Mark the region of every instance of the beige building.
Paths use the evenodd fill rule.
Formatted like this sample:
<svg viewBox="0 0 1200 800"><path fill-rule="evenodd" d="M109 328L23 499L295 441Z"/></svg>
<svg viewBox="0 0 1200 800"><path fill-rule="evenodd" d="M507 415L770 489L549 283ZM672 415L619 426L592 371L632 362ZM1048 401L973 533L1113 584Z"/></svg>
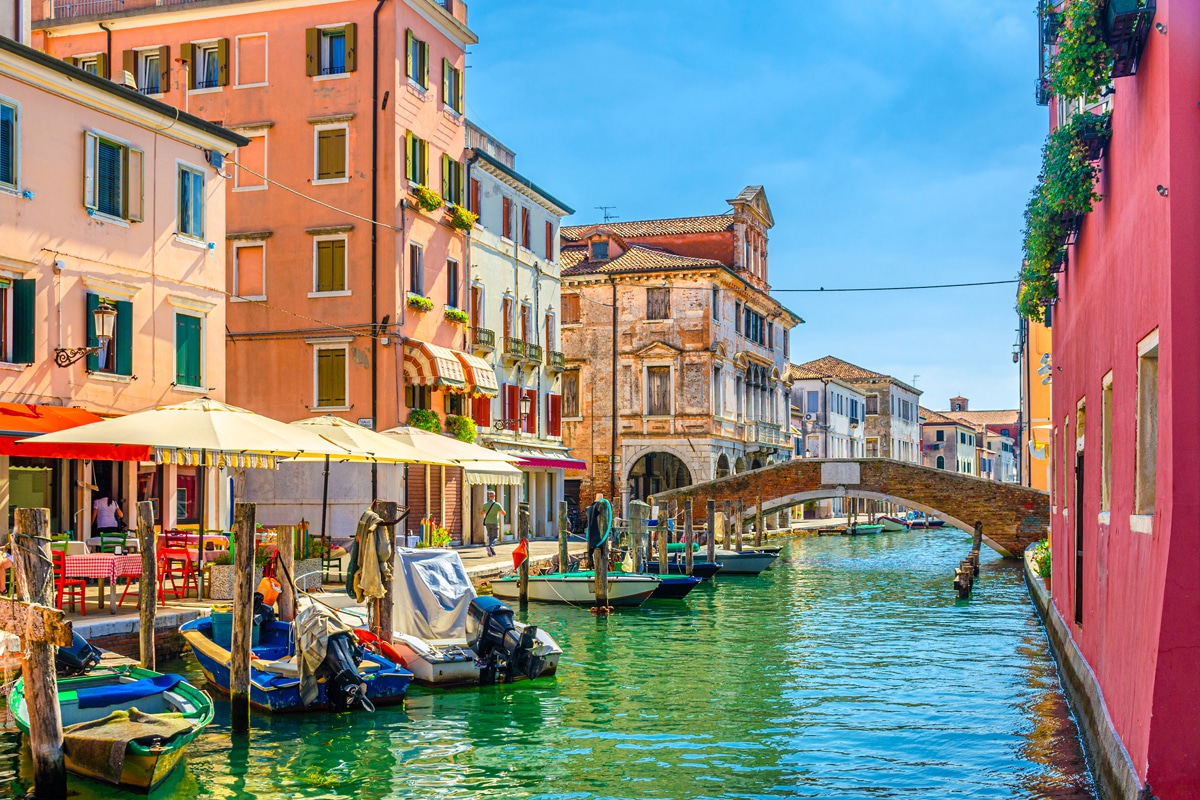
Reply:
<svg viewBox="0 0 1200 800"><path fill-rule="evenodd" d="M731 214L565 227L561 229L562 301L561 333L566 368L562 375L562 426L564 442L590 469L577 482L568 476L567 493L589 503L595 488L612 494L623 506L652 493L786 460L790 456L788 361L790 331L804 321L770 297L767 279L767 233L774 221L762 187L751 186L729 201Z"/></svg>

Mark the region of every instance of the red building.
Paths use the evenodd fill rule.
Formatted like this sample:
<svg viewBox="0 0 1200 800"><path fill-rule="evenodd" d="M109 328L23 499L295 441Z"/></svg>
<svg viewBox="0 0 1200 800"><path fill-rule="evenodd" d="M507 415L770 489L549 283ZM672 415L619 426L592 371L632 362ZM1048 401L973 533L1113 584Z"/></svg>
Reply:
<svg viewBox="0 0 1200 800"><path fill-rule="evenodd" d="M1099 4L1102 27L1117 56L1111 92L1091 105L1051 100L1052 125L1062 125L1072 107L1086 114L1111 109L1111 133L1096 189L1103 197L1084 218L1057 279L1057 299L1052 306L1054 443L1051 636L1065 632L1058 649L1064 677L1085 699L1079 711L1102 795L1177 800L1200 797L1200 444L1194 436L1200 364L1200 96L1200 3L1168 0L1143 4L1111 0ZM1135 35L1121 39L1117 14L1128 4Z"/></svg>

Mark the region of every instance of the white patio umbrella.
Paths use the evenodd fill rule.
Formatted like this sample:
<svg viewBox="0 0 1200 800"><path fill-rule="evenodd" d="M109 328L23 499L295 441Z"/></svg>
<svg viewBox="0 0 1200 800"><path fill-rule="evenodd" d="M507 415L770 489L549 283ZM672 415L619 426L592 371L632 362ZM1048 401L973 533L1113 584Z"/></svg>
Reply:
<svg viewBox="0 0 1200 800"><path fill-rule="evenodd" d="M443 435L434 433L410 426L400 426L382 432L381 435L395 439L424 452L431 452L457 463L464 462L488 461L511 462L520 461L519 457L511 455Z"/></svg>

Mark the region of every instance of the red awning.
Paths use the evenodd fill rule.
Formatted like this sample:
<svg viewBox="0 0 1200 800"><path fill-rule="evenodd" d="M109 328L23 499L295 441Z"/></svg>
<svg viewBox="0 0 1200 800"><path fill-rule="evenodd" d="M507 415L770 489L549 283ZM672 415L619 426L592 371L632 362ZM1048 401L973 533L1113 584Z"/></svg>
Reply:
<svg viewBox="0 0 1200 800"><path fill-rule="evenodd" d="M566 457L559 458L549 457L528 457L522 456L520 460L514 464L518 467L533 468L562 469L584 471L588 470L585 461Z"/></svg>
<svg viewBox="0 0 1200 800"><path fill-rule="evenodd" d="M0 403L0 455L51 458L139 461L152 460L151 448L141 446L81 444L40 445L36 443L36 436L100 421L104 418L84 409L28 404Z"/></svg>

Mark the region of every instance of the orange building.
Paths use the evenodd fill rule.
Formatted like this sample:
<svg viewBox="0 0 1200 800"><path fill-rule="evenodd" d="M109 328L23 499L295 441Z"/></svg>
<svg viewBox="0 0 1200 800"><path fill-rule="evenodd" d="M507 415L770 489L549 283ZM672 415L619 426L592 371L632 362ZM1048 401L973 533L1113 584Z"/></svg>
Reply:
<svg viewBox="0 0 1200 800"><path fill-rule="evenodd" d="M46 0L34 11L33 42L46 52L224 126L250 139L227 166L227 286L232 295L227 314L227 400L284 421L329 412L380 430L406 422L410 408L443 407L442 393L472 393L471 374L449 350L463 350L466 329L444 313L465 305L469 251L465 232L451 226L451 204L465 205L464 50L477 40L466 24L466 5L458 0L283 2L279 0L234 0L222 3L88 0ZM398 498L399 477L378 491ZM343 499L356 505L377 491Z"/></svg>

